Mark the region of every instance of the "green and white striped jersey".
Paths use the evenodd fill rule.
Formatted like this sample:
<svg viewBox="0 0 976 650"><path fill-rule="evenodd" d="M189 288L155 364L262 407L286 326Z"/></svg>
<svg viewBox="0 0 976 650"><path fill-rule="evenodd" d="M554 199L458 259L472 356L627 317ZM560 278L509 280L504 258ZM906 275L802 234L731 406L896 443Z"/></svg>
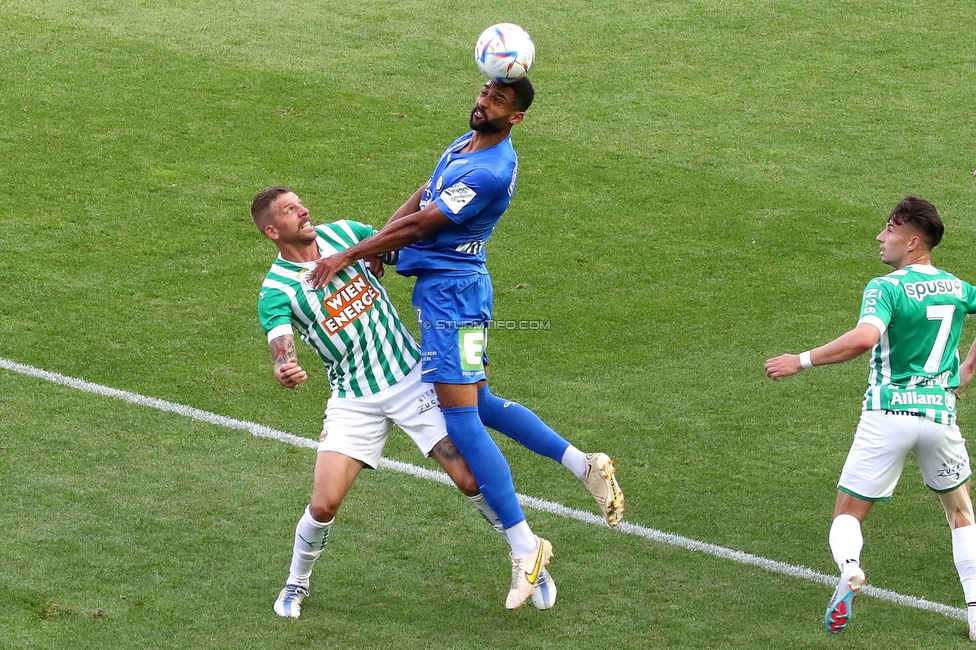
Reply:
<svg viewBox="0 0 976 650"><path fill-rule="evenodd" d="M976 288L948 273L929 265L912 265L870 281L864 292L859 323L868 323L877 327L882 333L871 354L868 388L864 398L863 409L919 412L940 423L955 424L956 417L954 388L959 386L959 346L963 322L967 314L976 313Z"/></svg>
<svg viewBox="0 0 976 650"><path fill-rule="evenodd" d="M333 394L342 397L360 397L373 394L402 380L419 360L419 345L404 326L386 291L361 260L340 271L325 288L314 290L306 279L316 263L291 263L279 255L263 282L258 302L258 311L261 324L270 341L285 334L292 334L292 326L299 331L302 339L319 355L327 368ZM331 224L316 227L318 248L324 257L348 248L376 232L370 226L352 221L342 220Z"/></svg>

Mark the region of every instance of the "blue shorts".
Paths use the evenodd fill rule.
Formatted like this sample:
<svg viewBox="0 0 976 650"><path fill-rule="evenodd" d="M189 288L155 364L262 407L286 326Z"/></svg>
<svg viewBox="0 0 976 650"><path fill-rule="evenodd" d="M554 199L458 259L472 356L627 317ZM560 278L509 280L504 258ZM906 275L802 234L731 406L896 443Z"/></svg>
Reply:
<svg viewBox="0 0 976 650"><path fill-rule="evenodd" d="M432 274L418 276L413 292L412 303L417 312L421 335L422 381L449 384L472 384L487 378L484 371L487 328L492 316L493 294L490 276L483 274L472 274L456 276Z"/></svg>

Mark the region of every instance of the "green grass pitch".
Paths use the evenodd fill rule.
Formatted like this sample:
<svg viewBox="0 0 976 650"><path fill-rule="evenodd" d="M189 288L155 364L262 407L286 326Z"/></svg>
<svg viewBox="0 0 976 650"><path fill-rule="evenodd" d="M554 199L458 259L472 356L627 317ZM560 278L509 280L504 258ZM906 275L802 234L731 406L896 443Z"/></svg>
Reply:
<svg viewBox="0 0 976 650"><path fill-rule="evenodd" d="M896 201L913 192L936 203L948 227L934 262L970 281L976 280L973 120L976 28L971 3L954 0L738 0L493 3L432 1L0 0L0 358L315 439L329 389L309 349L299 349L311 379L295 393L276 385L255 311L257 289L275 253L247 218L250 199L263 187L286 183L300 194L318 222L347 217L379 226L430 174L443 147L463 132L481 81L471 52L482 29L501 21L521 23L535 38L537 100L513 135L520 157L520 189L488 247L498 320L533 320L545 328L491 331L493 391L529 405L581 449L608 451L617 462L630 522L829 574L834 571L826 541L838 475L860 410L867 361L821 369L773 384L761 372L766 357L811 348L852 327L865 281L885 272L873 240ZM344 505L299 621L277 619L270 608L286 574L295 523L309 497L313 452L0 369L0 648L570 648L947 648L968 646L964 621L865 596L845 634L829 638L821 625L830 587L529 509L530 523L554 542L559 601L551 611L503 611L509 572L506 547L455 489L388 470L364 473ZM864 565L873 586L964 608L942 511L910 462L893 501L875 510L865 527ZM594 508L585 489L562 468L500 439L521 493L586 511ZM386 448L392 459L430 467L401 433ZM385 283L408 321L410 281L390 274ZM963 434L976 431L972 394L960 404Z"/></svg>

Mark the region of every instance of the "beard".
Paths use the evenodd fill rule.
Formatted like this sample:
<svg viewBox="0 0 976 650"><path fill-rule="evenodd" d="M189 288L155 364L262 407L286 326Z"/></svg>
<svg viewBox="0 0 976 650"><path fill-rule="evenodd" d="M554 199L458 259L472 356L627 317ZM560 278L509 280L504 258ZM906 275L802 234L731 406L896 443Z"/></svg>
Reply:
<svg viewBox="0 0 976 650"><path fill-rule="evenodd" d="M488 135L499 133L503 131L503 124L496 122L494 122L486 118L480 122L476 122L475 113L476 109L473 108L469 122L470 128L476 132Z"/></svg>

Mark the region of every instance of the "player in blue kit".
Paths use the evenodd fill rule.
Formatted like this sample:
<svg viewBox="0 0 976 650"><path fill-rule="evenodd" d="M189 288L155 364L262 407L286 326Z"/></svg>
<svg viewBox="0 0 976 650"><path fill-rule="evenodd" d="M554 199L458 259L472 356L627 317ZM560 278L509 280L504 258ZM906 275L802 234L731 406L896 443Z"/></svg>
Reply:
<svg viewBox="0 0 976 650"><path fill-rule="evenodd" d="M488 388L484 365L487 328L492 316L492 285L486 266L485 244L511 200L516 186L518 160L511 141L510 129L521 122L535 95L527 77L508 85L489 81L482 88L469 119L472 131L454 141L441 157L431 177L394 213L382 231L341 253L319 261L310 278L316 287L326 284L336 272L361 258L370 258L389 251L400 250L397 272L417 278L412 298L422 327L421 354L423 380L434 383L450 436L467 461L488 503L500 518L513 554L513 580L506 607L518 608L533 594L538 567L547 564L552 553L550 542L532 535L517 500L509 467L485 427L496 429L533 451L562 463L582 480L598 502L609 525L619 524L624 512L623 494L616 480L614 464L605 453L585 454L547 427L531 410L493 395Z"/></svg>

